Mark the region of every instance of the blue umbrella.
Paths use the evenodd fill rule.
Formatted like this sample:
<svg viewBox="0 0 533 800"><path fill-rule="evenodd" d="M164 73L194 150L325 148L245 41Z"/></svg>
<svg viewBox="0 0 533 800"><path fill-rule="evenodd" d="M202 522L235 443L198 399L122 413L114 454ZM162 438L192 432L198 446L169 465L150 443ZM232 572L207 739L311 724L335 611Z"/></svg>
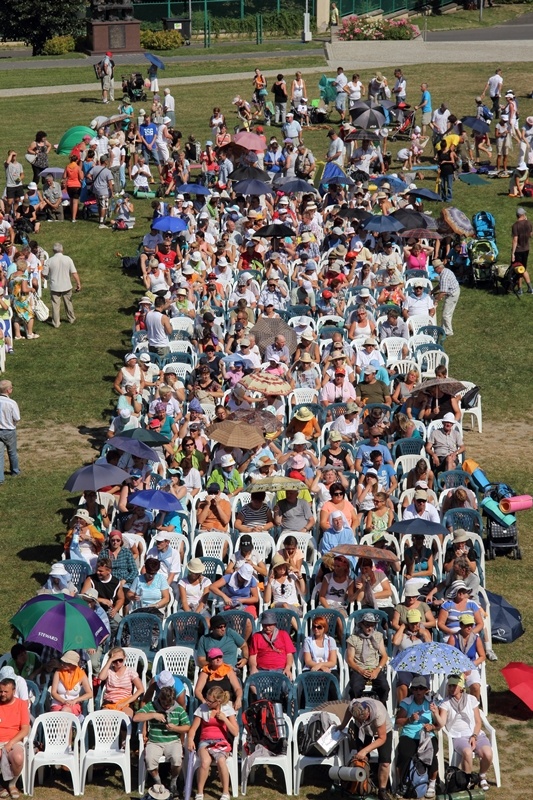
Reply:
<svg viewBox="0 0 533 800"><path fill-rule="evenodd" d="M158 57L150 53L144 53L145 58L152 64L158 68L158 69L165 70L165 65L163 61Z"/></svg>
<svg viewBox="0 0 533 800"><path fill-rule="evenodd" d="M387 232L391 232L403 230L405 226L393 217L385 215L372 215L363 223L362 227L364 230L382 233Z"/></svg>
<svg viewBox="0 0 533 800"><path fill-rule="evenodd" d="M164 216L159 218L151 224L151 228L156 230L165 232L169 231L173 233L181 232L187 230L187 223L179 217Z"/></svg>
<svg viewBox="0 0 533 800"><path fill-rule="evenodd" d="M276 192L271 187L262 181L254 179L237 182L233 187L234 192L238 194L260 196L268 193L273 194Z"/></svg>
<svg viewBox="0 0 533 800"><path fill-rule="evenodd" d="M133 505L137 505L151 510L172 511L179 511L183 510L183 506L173 494L156 489L149 490L144 490L134 493L128 498L128 502Z"/></svg>
<svg viewBox="0 0 533 800"><path fill-rule="evenodd" d="M442 199L440 195L426 188L419 189L414 189L408 193L416 198L420 198L430 201L442 202Z"/></svg>
<svg viewBox="0 0 533 800"><path fill-rule="evenodd" d="M471 116L465 116L461 121L464 126L471 128L472 131L481 135L487 134L490 130L490 126L485 120L481 119Z"/></svg>
<svg viewBox="0 0 533 800"><path fill-rule="evenodd" d="M401 535L408 534L412 536L417 534L424 535L447 535L449 532L445 526L441 524L418 518L409 519L393 522L387 530L387 532L394 533Z"/></svg>
<svg viewBox="0 0 533 800"><path fill-rule="evenodd" d="M391 661L391 666L396 672L403 671L414 673L420 675L430 675L434 673L459 674L472 669L472 661L458 649L442 643L432 642L415 645L397 654Z"/></svg>
<svg viewBox="0 0 533 800"><path fill-rule="evenodd" d="M116 436L108 440L107 444L112 447L137 457L156 462L159 462L159 456L157 452L141 441L127 437Z"/></svg>
<svg viewBox="0 0 533 800"><path fill-rule="evenodd" d="M210 195L210 190L203 186L204 185L193 183L195 184L184 184L176 188L176 193L186 194L186 193L190 194L205 195Z"/></svg>
<svg viewBox="0 0 533 800"><path fill-rule="evenodd" d="M403 192L408 188L408 184L396 177L386 175L382 175L375 178L372 178L370 182L380 187L384 183L389 183L391 188L393 192Z"/></svg>
<svg viewBox="0 0 533 800"><path fill-rule="evenodd" d="M55 178L61 177L64 172L64 168L54 167L49 167L40 172L39 177L42 178L46 177L47 175L51 175Z"/></svg>
<svg viewBox="0 0 533 800"><path fill-rule="evenodd" d="M275 181L275 185L281 189L285 194L298 193L318 192L313 185L302 179L296 178L285 178L279 181Z"/></svg>
<svg viewBox="0 0 533 800"><path fill-rule="evenodd" d="M87 466L80 468L69 477L63 488L71 492L84 491L97 491L105 486L119 485L131 477L129 473L124 470L109 464L99 464L95 462Z"/></svg>

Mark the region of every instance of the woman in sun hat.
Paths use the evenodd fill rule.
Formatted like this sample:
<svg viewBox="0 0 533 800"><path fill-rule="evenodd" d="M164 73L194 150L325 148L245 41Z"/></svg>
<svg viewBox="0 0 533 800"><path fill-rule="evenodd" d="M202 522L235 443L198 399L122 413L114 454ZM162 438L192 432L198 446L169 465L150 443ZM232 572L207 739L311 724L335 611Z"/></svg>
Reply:
<svg viewBox="0 0 533 800"><path fill-rule="evenodd" d="M304 615L301 603L301 598L305 592L305 580L299 575L292 572L289 564L285 559L283 555L276 553L272 560L270 574L264 592L264 601L267 606L274 608L285 608L296 612L300 616Z"/></svg>
<svg viewBox="0 0 533 800"><path fill-rule="evenodd" d="M311 409L306 406L300 406L291 419L286 429L285 434L286 438L293 438L297 433L301 433L307 440L315 440L319 438L321 434L321 429L317 418Z"/></svg>
<svg viewBox="0 0 533 800"><path fill-rule="evenodd" d="M80 718L82 714L82 703L93 698L93 691L85 671L79 667L80 659L79 654L72 650L64 652L60 659L60 668L54 672L50 692L52 700L51 712L61 711L73 714Z"/></svg>
<svg viewBox="0 0 533 800"><path fill-rule="evenodd" d="M207 605L209 597L209 589L211 585L211 581L204 575L206 567L199 558L192 558L187 565L187 573L179 582L179 588L180 602L181 606L184 611L193 611L207 617L209 616Z"/></svg>
<svg viewBox="0 0 533 800"><path fill-rule="evenodd" d="M51 566L47 580L43 586L38 592L38 594L57 594L61 593L73 596L77 595L77 589L71 578L70 574L62 563L58 562Z"/></svg>
<svg viewBox="0 0 533 800"><path fill-rule="evenodd" d="M67 532L65 539L64 548L69 558L78 558L86 560L93 569L96 567L96 561L105 541L104 536L94 525L94 520L85 508L81 508L76 511L71 521L71 526Z"/></svg>
<svg viewBox="0 0 533 800"><path fill-rule="evenodd" d="M460 624L459 619L462 614L471 614L476 622L471 634L479 633L483 628L483 619L480 605L471 599L472 591L463 580L456 580L451 584L446 593L446 599L440 609L437 621L437 627L444 635L446 640L460 631Z"/></svg>

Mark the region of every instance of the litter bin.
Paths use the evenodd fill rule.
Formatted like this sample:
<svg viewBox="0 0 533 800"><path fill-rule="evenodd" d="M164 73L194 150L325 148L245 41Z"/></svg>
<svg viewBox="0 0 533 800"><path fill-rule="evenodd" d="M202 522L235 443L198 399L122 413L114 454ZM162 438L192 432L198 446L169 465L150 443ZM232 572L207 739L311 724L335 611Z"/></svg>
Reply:
<svg viewBox="0 0 533 800"><path fill-rule="evenodd" d="M179 32L187 43L190 43L191 37L191 30L192 26L190 18L180 17L168 17L162 19L164 30L175 30Z"/></svg>

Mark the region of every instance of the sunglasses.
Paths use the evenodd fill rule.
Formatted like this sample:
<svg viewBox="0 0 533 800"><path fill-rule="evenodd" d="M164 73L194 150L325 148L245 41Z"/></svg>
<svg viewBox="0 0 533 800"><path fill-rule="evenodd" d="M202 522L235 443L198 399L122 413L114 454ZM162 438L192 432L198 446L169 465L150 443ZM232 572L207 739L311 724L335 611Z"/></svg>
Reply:
<svg viewBox="0 0 533 800"><path fill-rule="evenodd" d="M341 492L335 492L331 493L332 498L333 497L338 496L343 496L345 495Z"/></svg>
<svg viewBox="0 0 533 800"><path fill-rule="evenodd" d="M225 628L228 626L224 623L223 623L216 626L215 625L215 629Z"/></svg>
<svg viewBox="0 0 533 800"><path fill-rule="evenodd" d="M110 537L109 541L122 541L121 537Z"/></svg>
<svg viewBox="0 0 533 800"><path fill-rule="evenodd" d="M321 625L312 625L312 628L317 630L321 630L325 627Z"/></svg>
<svg viewBox="0 0 533 800"><path fill-rule="evenodd" d="M113 663L118 664L124 663L125 658L124 660L123 658L121 659L115 659Z"/></svg>

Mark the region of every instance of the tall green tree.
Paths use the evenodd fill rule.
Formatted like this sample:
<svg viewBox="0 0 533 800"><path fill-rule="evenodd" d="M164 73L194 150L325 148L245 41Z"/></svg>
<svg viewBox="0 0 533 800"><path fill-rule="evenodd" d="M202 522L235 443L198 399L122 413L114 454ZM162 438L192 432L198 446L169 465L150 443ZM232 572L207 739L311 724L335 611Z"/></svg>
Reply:
<svg viewBox="0 0 533 800"><path fill-rule="evenodd" d="M34 55L40 54L45 42L54 36L80 33L88 4L85 0L4 0L0 4L0 36L7 40L23 41L32 46Z"/></svg>

